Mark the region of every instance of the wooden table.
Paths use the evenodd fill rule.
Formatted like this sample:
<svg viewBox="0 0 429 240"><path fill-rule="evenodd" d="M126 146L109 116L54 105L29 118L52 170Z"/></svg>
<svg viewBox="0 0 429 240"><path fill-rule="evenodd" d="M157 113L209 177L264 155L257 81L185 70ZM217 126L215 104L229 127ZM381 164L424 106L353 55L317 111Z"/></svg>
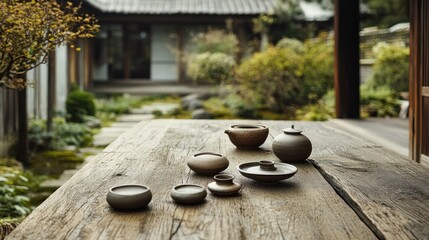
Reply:
<svg viewBox="0 0 429 240"><path fill-rule="evenodd" d="M339 129L333 122L294 122L313 142L313 152L308 162L296 165L299 170L294 177L276 184L261 184L241 176L235 168L238 164L249 161L270 160L278 161L271 151L272 139L293 122L283 121L257 121L251 122L266 124L270 129L269 137L259 150L240 150L235 148L224 133L224 129L233 124L252 121L208 120L154 120L142 122L119 138L82 169L29 215L20 226L12 232L8 239L377 239L429 239L429 170L373 143ZM177 205L170 197L169 191L174 185L182 183L194 183L206 186L213 178L196 175L186 166L186 160L193 154L202 151L212 151L225 154L230 161L230 165L226 172L234 174L243 187L237 197L221 198L208 194L205 203L193 206ZM152 189L153 198L147 209L135 212L121 212L112 210L105 201L107 190L113 186L127 183L145 184Z"/></svg>

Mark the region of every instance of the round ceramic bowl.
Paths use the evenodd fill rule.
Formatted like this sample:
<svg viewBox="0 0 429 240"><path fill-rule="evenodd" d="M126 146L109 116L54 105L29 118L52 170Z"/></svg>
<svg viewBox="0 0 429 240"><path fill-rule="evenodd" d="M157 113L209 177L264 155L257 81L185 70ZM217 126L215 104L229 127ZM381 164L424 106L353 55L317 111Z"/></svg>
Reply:
<svg viewBox="0 0 429 240"><path fill-rule="evenodd" d="M269 131L268 127L264 125L239 124L237 125L233 125L228 128L225 132L229 137L230 141L238 148L245 149L255 149L264 143L267 138Z"/></svg>
<svg viewBox="0 0 429 240"><path fill-rule="evenodd" d="M237 170L244 176L251 179L261 182L275 182L283 180L292 177L296 173L298 169L294 166L289 164L283 163L277 163L270 161L261 161L257 162L250 162L241 164L237 166Z"/></svg>
<svg viewBox="0 0 429 240"><path fill-rule="evenodd" d="M112 187L109 191L107 195L106 199L110 206L116 209L123 210L139 209L147 206L150 202L152 198L152 194L150 189L146 186L142 185L130 184L128 185L123 185Z"/></svg>
<svg viewBox="0 0 429 240"><path fill-rule="evenodd" d="M221 154L209 152L201 152L203 153L198 153L192 156L187 162L188 167L195 172L199 174L207 175L208 174L216 174L224 170L229 166L229 162L227 158Z"/></svg>
<svg viewBox="0 0 429 240"><path fill-rule="evenodd" d="M241 188L241 184L233 182L234 176L230 174L219 174L215 176L214 177L214 182L208 184L208 188L210 192L215 195L220 196L231 196L236 195Z"/></svg>
<svg viewBox="0 0 429 240"><path fill-rule="evenodd" d="M170 194L171 194L171 198L178 203L185 204L196 204L202 202L205 198L207 194L206 189L202 186L194 184L179 184L181 185L174 186L171 191Z"/></svg>

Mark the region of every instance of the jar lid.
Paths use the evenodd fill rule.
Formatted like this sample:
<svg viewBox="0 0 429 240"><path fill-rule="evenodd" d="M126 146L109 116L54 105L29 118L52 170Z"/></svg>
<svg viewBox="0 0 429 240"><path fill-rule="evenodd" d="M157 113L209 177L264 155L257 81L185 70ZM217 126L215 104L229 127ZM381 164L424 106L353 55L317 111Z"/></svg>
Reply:
<svg viewBox="0 0 429 240"><path fill-rule="evenodd" d="M289 128L283 129L283 132L287 134L301 134L302 131L298 129L296 129L295 130L294 125L290 125L292 126Z"/></svg>

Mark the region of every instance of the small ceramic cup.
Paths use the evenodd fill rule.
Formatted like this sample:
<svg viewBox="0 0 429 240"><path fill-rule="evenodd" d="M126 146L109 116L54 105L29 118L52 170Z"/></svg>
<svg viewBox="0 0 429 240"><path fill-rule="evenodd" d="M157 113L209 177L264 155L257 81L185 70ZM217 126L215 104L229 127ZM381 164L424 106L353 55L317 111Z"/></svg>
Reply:
<svg viewBox="0 0 429 240"><path fill-rule="evenodd" d="M230 140L237 148L246 149L255 149L264 143L267 138L269 131L268 127L264 125L239 124L237 125L233 125L228 128L225 132L228 136Z"/></svg>
<svg viewBox="0 0 429 240"><path fill-rule="evenodd" d="M140 209L145 207L151 202L152 196L151 190L147 186L134 184L127 185L123 185L112 187L109 191L106 198L107 202L115 209L121 210L125 210Z"/></svg>
<svg viewBox="0 0 429 240"><path fill-rule="evenodd" d="M174 200L178 203L185 204L195 204L203 202L207 194L207 193L206 189L202 186L194 184L181 184L173 187L171 191L170 190L171 198Z"/></svg>

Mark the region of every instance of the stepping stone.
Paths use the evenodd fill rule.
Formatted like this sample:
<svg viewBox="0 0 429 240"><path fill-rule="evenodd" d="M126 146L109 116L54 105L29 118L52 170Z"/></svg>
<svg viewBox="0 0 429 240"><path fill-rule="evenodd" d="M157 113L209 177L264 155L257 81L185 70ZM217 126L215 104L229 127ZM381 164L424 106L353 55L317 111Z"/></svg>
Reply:
<svg viewBox="0 0 429 240"><path fill-rule="evenodd" d="M154 103L152 104L143 106L142 108L138 109L133 109L132 108L131 113L138 114L151 114L155 111L159 111L163 114L168 114L174 111L179 108L180 105L176 103Z"/></svg>
<svg viewBox="0 0 429 240"><path fill-rule="evenodd" d="M135 123L145 120L149 120L154 119L154 115L152 114L126 114L128 115L123 115L118 118L117 121L122 122L137 122Z"/></svg>
<svg viewBox="0 0 429 240"><path fill-rule="evenodd" d="M119 128L109 127L107 128L102 128L100 132L97 134L107 134L122 133L128 130L130 128ZM131 125L130 129L132 127ZM135 125L134 123L133 126Z"/></svg>
<svg viewBox="0 0 429 240"><path fill-rule="evenodd" d="M135 124L134 122L117 122L113 123L109 126L112 128L123 128L127 129L132 127L136 125Z"/></svg>
<svg viewBox="0 0 429 240"><path fill-rule="evenodd" d="M116 135L110 134L111 135L104 134L97 137L94 137L93 145L97 147L103 147L108 145L114 141L121 134L114 134Z"/></svg>
<svg viewBox="0 0 429 240"><path fill-rule="evenodd" d="M60 187L66 182L69 180L67 179L49 179L51 180L47 180L41 183L39 189L40 187L40 191L54 191Z"/></svg>
<svg viewBox="0 0 429 240"><path fill-rule="evenodd" d="M102 152L103 149L101 148L97 148L87 147L85 148L79 148L79 152L83 154L90 154L95 155L101 152Z"/></svg>
<svg viewBox="0 0 429 240"><path fill-rule="evenodd" d="M59 179L59 180L62 179L68 180L69 179L76 173L80 170L78 169L67 169L69 170L65 170L61 175Z"/></svg>

